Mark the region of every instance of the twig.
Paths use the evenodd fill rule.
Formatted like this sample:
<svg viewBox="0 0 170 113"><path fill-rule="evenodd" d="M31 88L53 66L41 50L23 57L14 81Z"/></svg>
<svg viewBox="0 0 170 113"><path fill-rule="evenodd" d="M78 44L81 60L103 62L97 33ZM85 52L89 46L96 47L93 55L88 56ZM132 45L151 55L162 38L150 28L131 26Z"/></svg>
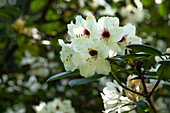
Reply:
<svg viewBox="0 0 170 113"><path fill-rule="evenodd" d="M144 90L145 95L149 94L148 93L147 88L145 83L143 74L138 75L140 76Z"/></svg>
<svg viewBox="0 0 170 113"><path fill-rule="evenodd" d="M154 113L158 113L156 109L151 100L150 98L151 97L147 98L146 99L151 106L154 112Z"/></svg>
<svg viewBox="0 0 170 113"><path fill-rule="evenodd" d="M149 97L151 97L151 96L159 84L162 78L163 73L165 68L166 68L165 66L164 69L163 69L159 78L151 92L150 91Z"/></svg>
<svg viewBox="0 0 170 113"><path fill-rule="evenodd" d="M112 70L111 73L120 86L127 90L139 95L144 96L142 97L147 97L143 94L130 89L121 83Z"/></svg>

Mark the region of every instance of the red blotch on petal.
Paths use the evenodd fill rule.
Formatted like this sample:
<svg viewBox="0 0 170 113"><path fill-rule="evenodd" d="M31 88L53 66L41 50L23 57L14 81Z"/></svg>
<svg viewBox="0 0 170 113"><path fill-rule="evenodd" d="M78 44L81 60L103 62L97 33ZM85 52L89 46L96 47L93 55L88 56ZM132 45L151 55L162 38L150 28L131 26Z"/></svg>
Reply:
<svg viewBox="0 0 170 113"><path fill-rule="evenodd" d="M107 38L111 37L110 36L110 35L109 31L108 31L104 29L104 32L102 33L102 37Z"/></svg>
<svg viewBox="0 0 170 113"><path fill-rule="evenodd" d="M86 29L84 29L83 32L85 35L90 35L90 32Z"/></svg>
<svg viewBox="0 0 170 113"><path fill-rule="evenodd" d="M95 56L98 55L98 51L94 50L90 50L92 51L89 51L89 53L91 56Z"/></svg>

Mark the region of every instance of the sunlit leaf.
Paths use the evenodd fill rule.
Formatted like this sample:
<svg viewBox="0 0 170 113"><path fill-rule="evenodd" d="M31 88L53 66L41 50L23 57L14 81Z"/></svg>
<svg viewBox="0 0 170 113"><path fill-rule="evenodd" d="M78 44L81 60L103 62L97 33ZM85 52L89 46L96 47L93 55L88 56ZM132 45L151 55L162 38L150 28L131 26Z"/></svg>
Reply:
<svg viewBox="0 0 170 113"><path fill-rule="evenodd" d="M31 3L30 7L31 11L35 12L40 10L46 5L47 1L48 0L42 0L44 1L40 0L33 0Z"/></svg>

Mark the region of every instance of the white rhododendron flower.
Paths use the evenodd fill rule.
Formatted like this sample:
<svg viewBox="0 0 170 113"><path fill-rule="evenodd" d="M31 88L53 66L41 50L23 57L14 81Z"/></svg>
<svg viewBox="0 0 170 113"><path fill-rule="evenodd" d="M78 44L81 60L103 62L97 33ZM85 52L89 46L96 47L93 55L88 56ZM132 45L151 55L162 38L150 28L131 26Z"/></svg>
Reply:
<svg viewBox="0 0 170 113"><path fill-rule="evenodd" d="M59 44L62 46L62 50L60 53L62 62L64 63L64 66L67 71L74 71L75 69L79 69L80 71L81 76L88 77L93 75L96 73L101 74L108 75L111 70L110 64L108 60L105 58L111 58L119 54L123 55L127 44L135 44L141 43L141 38L137 37L135 34L136 30L135 27L130 24L126 25L127 26L121 27L119 25L119 19L116 17L101 17L97 22L94 16L89 16L85 19L81 18L83 17L79 15L76 17L76 20L75 25L72 21L71 23L67 25L68 29L68 33L71 37L67 39L71 42L68 44L64 44L63 40L59 40Z"/></svg>
<svg viewBox="0 0 170 113"><path fill-rule="evenodd" d="M68 34L69 34L71 38L70 40L72 41L78 39L82 39L87 38L91 36L91 38L96 31L93 30L95 30L94 27L96 27L96 21L94 17L92 16L87 18L87 20L83 19L81 16L77 16L76 18L76 22L75 25L72 21L71 23L67 25L68 29Z"/></svg>
<svg viewBox="0 0 170 113"><path fill-rule="evenodd" d="M75 111L71 104L71 101L69 100L63 100L63 101L59 98L55 98L54 100L47 103L43 102L39 102L41 103L37 106L33 106L33 110L34 109L36 113L75 113Z"/></svg>
<svg viewBox="0 0 170 113"><path fill-rule="evenodd" d="M63 40L59 39L59 41L58 39L59 43L62 47L62 51L60 53L62 62L64 63L64 66L67 71L71 71L69 70L73 71L77 68L76 67L73 63L72 61L72 57L74 53L75 52L71 49L71 45L69 44L65 44Z"/></svg>
<svg viewBox="0 0 170 113"><path fill-rule="evenodd" d="M123 96L123 88L114 80L113 84L112 82L107 82L106 84L107 86L103 89L103 93L101 93L101 94L103 101L105 109L105 111L103 112L108 113L118 113L116 112L120 113L126 111L128 111L134 108L135 107L132 103L131 105L132 101L127 97ZM135 112L134 110L133 112Z"/></svg>
<svg viewBox="0 0 170 113"><path fill-rule="evenodd" d="M142 39L136 36L135 33L136 35L136 30L135 26L131 25L132 24L128 24L124 26L123 29L125 33L121 40L118 42L119 45L122 50L121 52L124 52L126 48L127 45L130 44L142 44ZM123 54L125 53L121 53L119 54Z"/></svg>
<svg viewBox="0 0 170 113"><path fill-rule="evenodd" d="M96 28L98 28L97 32L98 31L96 34L96 38L102 41L108 46L109 46L109 49L115 51L115 52L120 51L121 51L121 50L118 45L117 42L121 40L125 33L124 31L123 33L123 28L121 27L119 27L119 19L117 17L111 18L113 17L101 17L98 21L98 25L100 25Z"/></svg>
<svg viewBox="0 0 170 113"><path fill-rule="evenodd" d="M108 75L111 70L110 63L104 58L107 58L108 57L109 49L104 43L97 41L95 42L91 39L85 39L87 40L83 42L81 46L85 47L77 51L77 52L73 57L73 61L75 64L75 65L80 67L80 74L85 77L88 77L94 75L96 71L99 75L100 74Z"/></svg>

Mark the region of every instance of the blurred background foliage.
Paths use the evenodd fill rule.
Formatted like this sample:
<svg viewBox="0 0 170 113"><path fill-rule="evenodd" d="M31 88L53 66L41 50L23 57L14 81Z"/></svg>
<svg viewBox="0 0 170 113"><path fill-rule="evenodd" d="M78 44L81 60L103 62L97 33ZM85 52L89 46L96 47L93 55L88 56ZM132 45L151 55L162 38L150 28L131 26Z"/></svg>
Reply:
<svg viewBox="0 0 170 113"><path fill-rule="evenodd" d="M59 97L63 99L71 99L73 107L75 108L77 113L99 113L104 109L100 94L100 93L105 85L106 81L113 80L108 78L110 77L100 79L99 82L90 83L86 85L78 86L71 88L68 85L69 78L58 80L47 84L46 81L49 77L57 73L64 71L63 65L61 62L59 53L61 48L58 44L58 39L65 39L68 37L67 32L67 26L71 21L75 21L75 17L81 14L84 18L89 15L93 14L98 19L102 16L117 16L120 20L120 25L124 25L128 23L131 23L137 27L137 35L143 39L143 43L153 46L164 52L165 52L167 47L170 47L170 0L0 0L0 113L35 113L31 106L37 105L42 101L48 102L56 97ZM158 96L161 97L161 101L168 104L164 107L170 108L169 92L166 87L157 91L157 95L154 99L158 101ZM121 72L119 78L125 82L125 79L129 73L125 73Z"/></svg>

